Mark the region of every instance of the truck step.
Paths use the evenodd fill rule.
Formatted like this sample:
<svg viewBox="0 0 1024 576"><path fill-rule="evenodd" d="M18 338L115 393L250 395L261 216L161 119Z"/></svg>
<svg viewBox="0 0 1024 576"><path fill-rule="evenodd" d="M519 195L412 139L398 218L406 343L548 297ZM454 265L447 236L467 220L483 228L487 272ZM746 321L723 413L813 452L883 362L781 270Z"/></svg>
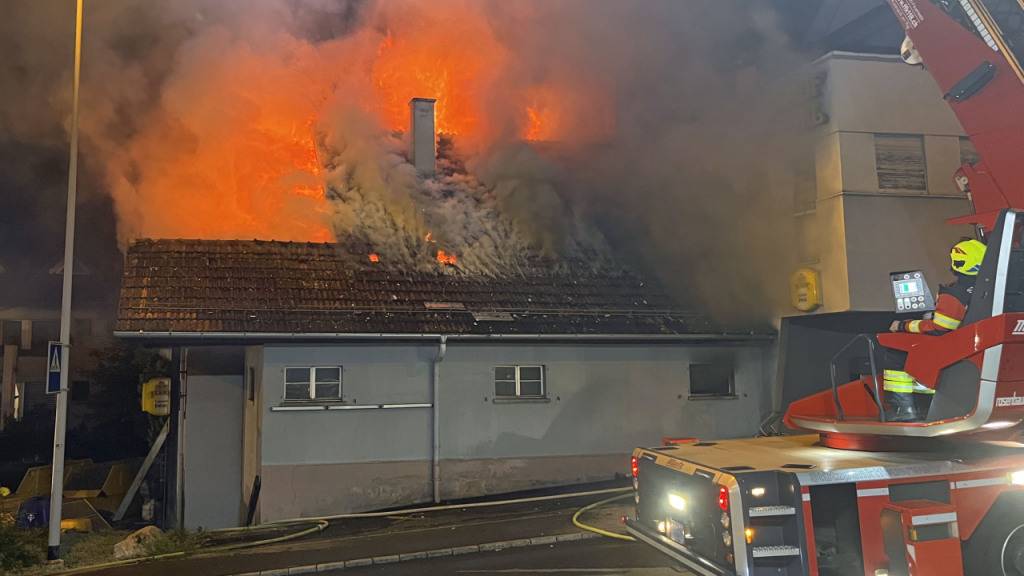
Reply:
<svg viewBox="0 0 1024 576"><path fill-rule="evenodd" d="M762 546L753 548L753 558L770 558L789 557L800 556L800 548L793 546Z"/></svg>
<svg viewBox="0 0 1024 576"><path fill-rule="evenodd" d="M751 518L775 517L790 516L797 514L795 508L791 506L777 505L779 506L766 506L752 507L748 509L750 519Z"/></svg>

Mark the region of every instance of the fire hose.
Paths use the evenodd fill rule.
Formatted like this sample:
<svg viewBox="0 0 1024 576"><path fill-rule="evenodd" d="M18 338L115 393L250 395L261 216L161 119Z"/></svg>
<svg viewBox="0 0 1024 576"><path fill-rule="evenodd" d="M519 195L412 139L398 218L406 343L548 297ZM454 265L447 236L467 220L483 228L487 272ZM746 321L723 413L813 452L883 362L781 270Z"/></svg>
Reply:
<svg viewBox="0 0 1024 576"><path fill-rule="evenodd" d="M632 495L632 489L628 489L630 493L618 495L590 504L579 509L572 517L572 523L578 528L607 537L619 540L631 542L636 542L632 536L602 529L598 527L584 523L579 518L587 512L596 509L606 504L631 497Z"/></svg>

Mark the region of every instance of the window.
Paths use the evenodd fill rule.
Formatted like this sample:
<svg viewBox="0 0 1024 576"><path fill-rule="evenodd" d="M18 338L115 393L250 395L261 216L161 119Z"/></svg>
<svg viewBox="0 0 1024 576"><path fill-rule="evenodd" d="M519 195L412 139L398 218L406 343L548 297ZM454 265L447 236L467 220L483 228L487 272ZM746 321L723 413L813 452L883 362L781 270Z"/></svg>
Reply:
<svg viewBox="0 0 1024 576"><path fill-rule="evenodd" d="M690 364L690 397L731 397L735 395L734 382L734 371L731 364Z"/></svg>
<svg viewBox="0 0 1024 576"><path fill-rule="evenodd" d="M246 381L248 401L251 403L255 403L256 381L255 372L255 368L249 365L247 372L247 383Z"/></svg>
<svg viewBox="0 0 1024 576"><path fill-rule="evenodd" d="M908 135L875 135L875 149L877 173L880 190L904 190L927 191L927 183L924 140L923 136Z"/></svg>
<svg viewBox="0 0 1024 576"><path fill-rule="evenodd" d="M494 368L495 392L495 398L541 398L545 396L544 366L502 366Z"/></svg>
<svg viewBox="0 0 1024 576"><path fill-rule="evenodd" d="M980 156L974 144L969 138L962 137L959 139L960 149L960 159L961 165L974 165L980 161Z"/></svg>
<svg viewBox="0 0 1024 576"><path fill-rule="evenodd" d="M342 396L342 367L338 366L331 367L289 367L285 369L284 400L305 400L338 401Z"/></svg>

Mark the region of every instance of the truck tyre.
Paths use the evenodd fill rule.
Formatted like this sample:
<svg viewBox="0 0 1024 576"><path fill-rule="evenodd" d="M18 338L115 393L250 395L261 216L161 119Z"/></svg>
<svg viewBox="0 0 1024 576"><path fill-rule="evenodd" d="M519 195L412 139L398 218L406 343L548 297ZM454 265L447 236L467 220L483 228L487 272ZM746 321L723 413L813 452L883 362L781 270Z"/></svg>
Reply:
<svg viewBox="0 0 1024 576"><path fill-rule="evenodd" d="M1010 499L1001 498L990 510L970 539L964 545L964 576L1024 576L1024 500L1017 498Z"/></svg>

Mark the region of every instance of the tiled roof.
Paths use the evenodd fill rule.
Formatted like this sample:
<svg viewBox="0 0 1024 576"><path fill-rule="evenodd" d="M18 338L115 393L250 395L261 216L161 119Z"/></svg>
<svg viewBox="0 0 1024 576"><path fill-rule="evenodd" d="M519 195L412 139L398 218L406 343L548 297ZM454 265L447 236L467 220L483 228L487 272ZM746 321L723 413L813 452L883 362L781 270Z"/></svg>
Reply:
<svg viewBox="0 0 1024 576"><path fill-rule="evenodd" d="M591 335L671 335L709 333L710 324L675 307L665 293L628 272L599 272L582 263L539 266L501 278L473 276L454 267L430 266L417 271L388 268L385 263L370 263L367 254L354 254L333 244L248 241L145 240L134 243L128 250L119 303L117 332L170 336L186 334L308 334Z"/></svg>

